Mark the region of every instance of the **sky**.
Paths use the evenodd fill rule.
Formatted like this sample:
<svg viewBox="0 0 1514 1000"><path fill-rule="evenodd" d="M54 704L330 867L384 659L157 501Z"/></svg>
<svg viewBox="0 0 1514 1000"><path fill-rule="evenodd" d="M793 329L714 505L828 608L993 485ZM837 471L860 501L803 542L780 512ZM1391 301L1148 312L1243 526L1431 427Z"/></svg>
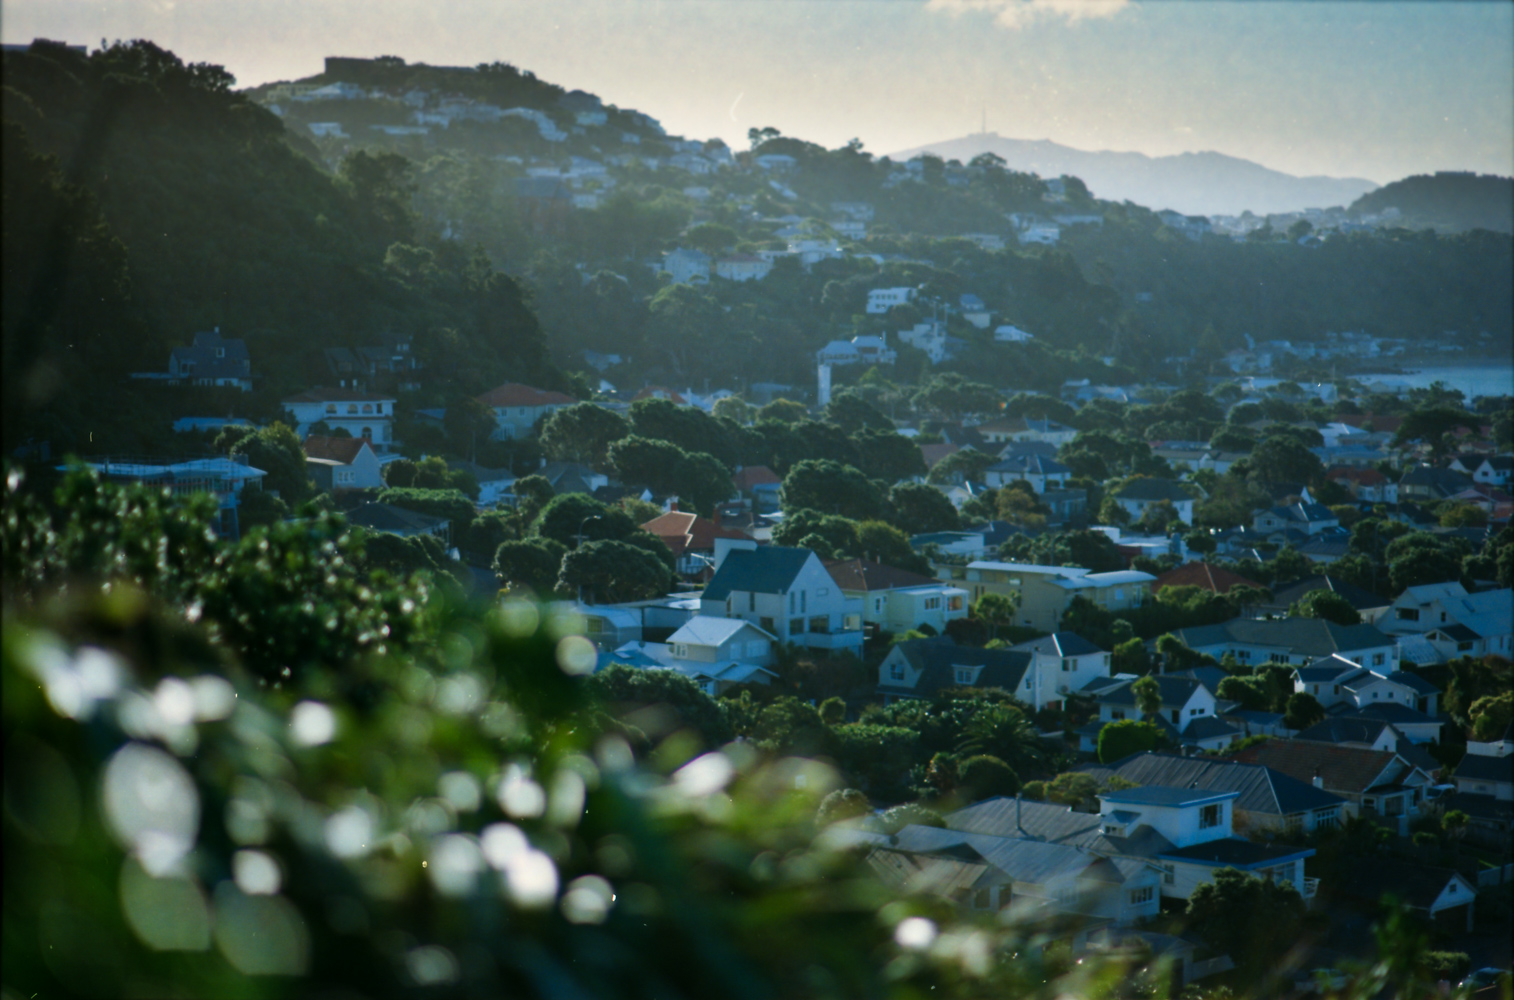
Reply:
<svg viewBox="0 0 1514 1000"><path fill-rule="evenodd" d="M190 61L223 64L244 86L317 74L326 55L392 55L442 66L507 61L564 87L588 90L614 105L649 113L674 134L747 146L747 129L764 126L835 149L854 137L878 155L987 130L1017 139L1047 139L1080 149L1136 151L1154 155L1215 150L1293 174L1364 178L1381 184L1416 173L1455 169L1514 176L1514 5L1503 0L1433 3L1203 0L441 0L0 0L0 35L7 44L45 37L96 47L105 39L148 38Z"/></svg>

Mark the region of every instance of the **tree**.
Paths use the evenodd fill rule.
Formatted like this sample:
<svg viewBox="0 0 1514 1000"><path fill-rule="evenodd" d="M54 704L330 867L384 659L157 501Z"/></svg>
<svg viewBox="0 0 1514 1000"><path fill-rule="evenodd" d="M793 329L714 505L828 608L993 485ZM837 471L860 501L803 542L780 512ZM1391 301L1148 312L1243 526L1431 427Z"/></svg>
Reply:
<svg viewBox="0 0 1514 1000"><path fill-rule="evenodd" d="M556 586L563 591L584 593L589 603L615 603L653 598L667 593L673 585L672 573L657 556L643 548L625 541L606 540L586 542L563 556Z"/></svg>
<svg viewBox="0 0 1514 1000"><path fill-rule="evenodd" d="M1320 619L1346 626L1361 624L1361 615L1348 600L1339 594L1327 589L1316 589L1308 592L1290 606L1288 613L1290 617L1302 617Z"/></svg>
<svg viewBox="0 0 1514 1000"><path fill-rule="evenodd" d="M1473 701L1467 713L1472 723L1471 739L1486 742L1497 740L1508 730L1514 711L1514 692L1506 691L1500 694L1483 696Z"/></svg>
<svg viewBox="0 0 1514 1000"><path fill-rule="evenodd" d="M502 585L528 588L536 594L544 596L551 594L556 584L567 547L552 538L537 538L504 542L496 550L493 568Z"/></svg>
<svg viewBox="0 0 1514 1000"><path fill-rule="evenodd" d="M1001 397L991 385L971 381L956 373L932 375L911 399L911 404L918 412L935 414L943 418L954 419L967 415L997 412L1001 406Z"/></svg>
<svg viewBox="0 0 1514 1000"><path fill-rule="evenodd" d="M865 816L871 813L872 809L871 803L866 794L854 787L834 790L822 800L816 816L816 825L823 827L841 821Z"/></svg>
<svg viewBox="0 0 1514 1000"><path fill-rule="evenodd" d="M1240 974L1253 980L1273 974L1278 959L1297 942L1299 925L1305 912L1303 899L1295 887L1285 882L1276 882L1230 868L1221 868L1215 872L1212 881L1201 883L1190 895L1187 913L1189 924L1215 952L1229 954L1236 963Z"/></svg>
<svg viewBox="0 0 1514 1000"><path fill-rule="evenodd" d="M714 456L701 452L690 453L669 442L632 435L610 444L608 456L610 464L625 482L645 485L658 495L679 497L690 510L709 514L718 502L729 498L733 490L729 471Z"/></svg>
<svg viewBox="0 0 1514 1000"><path fill-rule="evenodd" d="M686 230L681 240L682 244L709 254L715 254L734 245L738 238L736 232L729 227L718 223L701 223Z"/></svg>
<svg viewBox="0 0 1514 1000"><path fill-rule="evenodd" d="M776 399L758 409L756 416L757 421L774 421L785 424L791 424L799 422L807 418L809 410L801 403L786 399Z"/></svg>
<svg viewBox="0 0 1514 1000"><path fill-rule="evenodd" d="M858 520L882 517L886 504L877 487L855 468L827 460L806 460L798 463L786 475L780 490L780 501L785 511L803 508L832 513Z"/></svg>
<svg viewBox="0 0 1514 1000"><path fill-rule="evenodd" d="M756 409L736 395L718 399L712 406L712 416L719 420L729 420L743 426L749 425L755 419Z"/></svg>
<svg viewBox="0 0 1514 1000"><path fill-rule="evenodd" d="M1111 665L1115 673L1131 673L1143 676L1149 673L1151 669L1150 657L1143 640L1137 637L1129 639L1114 646L1111 656Z"/></svg>
<svg viewBox="0 0 1514 1000"><path fill-rule="evenodd" d="M942 485L982 480L984 470L995 461L993 455L970 448L964 448L943 458L930 467L927 480L931 484Z"/></svg>
<svg viewBox="0 0 1514 1000"><path fill-rule="evenodd" d="M1269 711L1271 707L1271 700L1263 682L1259 678L1253 677L1230 676L1221 680L1216 695L1221 698L1239 703L1243 709L1258 711Z"/></svg>
<svg viewBox="0 0 1514 1000"><path fill-rule="evenodd" d="M1140 678L1131 684L1131 691L1135 699L1138 710L1145 716L1159 715L1163 704L1162 695L1159 684L1154 677L1148 675Z"/></svg>
<svg viewBox="0 0 1514 1000"><path fill-rule="evenodd" d="M636 526L625 512L604 504L585 494L569 493L553 497L541 510L532 525L533 534L553 539L565 546L572 547L583 541L622 539L636 530Z"/></svg>
<svg viewBox="0 0 1514 1000"><path fill-rule="evenodd" d="M1286 728L1300 731L1325 719L1325 711L1317 699L1307 692L1297 692L1287 699L1284 721Z"/></svg>
<svg viewBox="0 0 1514 1000"><path fill-rule="evenodd" d="M855 523L856 548L852 552L863 558L929 577L932 573L930 561L912 548L908 536L892 525L880 520L866 520Z"/></svg>
<svg viewBox="0 0 1514 1000"><path fill-rule="evenodd" d="M997 638L998 627L1015 624L1015 615L1020 603L1020 595L1017 591L1006 594L986 590L972 605L972 616L990 626L993 638Z"/></svg>
<svg viewBox="0 0 1514 1000"><path fill-rule="evenodd" d="M912 477L925 475L927 471L921 449L917 443L891 430L886 431L866 429L851 435L850 442L855 448L860 469L870 478L893 484Z"/></svg>
<svg viewBox="0 0 1514 1000"><path fill-rule="evenodd" d="M1319 484L1323 478L1324 469L1319 459L1303 444L1291 436L1273 434L1262 441L1252 452L1249 460L1250 478L1255 481L1271 483L1300 483L1311 486Z"/></svg>
<svg viewBox="0 0 1514 1000"><path fill-rule="evenodd" d="M721 705L703 691L691 678L672 670L645 670L614 662L585 680L585 693L590 702L614 709L619 716L626 717L645 709L671 710L676 721L666 730L685 729L693 733L704 747L713 748L728 743L734 736Z"/></svg>
<svg viewBox="0 0 1514 1000"><path fill-rule="evenodd" d="M866 400L863 396L853 390L844 390L834 396L824 409L824 419L840 427L850 435L869 429L894 432L895 426L892 420Z"/></svg>
<svg viewBox="0 0 1514 1000"><path fill-rule="evenodd" d="M833 696L822 702L819 707L820 718L828 726L835 726L844 723L846 719L847 709L846 703L842 698Z"/></svg>
<svg viewBox="0 0 1514 1000"><path fill-rule="evenodd" d="M819 537L828 551L840 554L856 553L859 549L857 538L857 523L847 518L806 509L787 512L772 534L772 541L777 545L808 547L802 544L808 538Z"/></svg>
<svg viewBox="0 0 1514 1000"><path fill-rule="evenodd" d="M267 473L261 480L261 489L275 492L288 505L296 507L314 494L314 484L306 470L306 462L302 444L292 428L281 422L275 422L236 440L229 453L246 459L248 464Z"/></svg>
<svg viewBox="0 0 1514 1000"><path fill-rule="evenodd" d="M960 520L957 510L940 490L928 485L917 483L900 483L889 489L888 504L892 515L890 519L907 535L921 534L929 532L955 530L960 527Z"/></svg>
<svg viewBox="0 0 1514 1000"><path fill-rule="evenodd" d="M1097 744L1097 753L1100 763L1113 764L1133 754L1164 748L1168 745L1168 739L1161 729L1152 723L1134 720L1125 720L1106 724L1100 731Z"/></svg>
<svg viewBox="0 0 1514 1000"><path fill-rule="evenodd" d="M462 394L448 401L443 421L448 440L455 450L468 456L470 461L476 456L478 447L489 440L498 425L492 409L474 395Z"/></svg>
<svg viewBox="0 0 1514 1000"><path fill-rule="evenodd" d="M958 766L958 785L972 801L1001 796L1013 796L1020 788L1019 776L1005 762L997 757L987 754L970 757Z"/></svg>
<svg viewBox="0 0 1514 1000"><path fill-rule="evenodd" d="M630 435L631 429L629 421L618 413L593 403L579 403L572 406L554 411L543 424L540 436L541 445L547 456L555 460L585 463L596 468L604 467L610 445Z"/></svg>

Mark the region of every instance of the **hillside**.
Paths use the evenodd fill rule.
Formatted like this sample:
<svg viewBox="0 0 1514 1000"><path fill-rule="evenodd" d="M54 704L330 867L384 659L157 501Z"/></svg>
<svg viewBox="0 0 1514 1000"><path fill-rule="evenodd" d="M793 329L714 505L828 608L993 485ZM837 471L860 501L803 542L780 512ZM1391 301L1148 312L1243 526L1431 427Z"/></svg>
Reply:
<svg viewBox="0 0 1514 1000"><path fill-rule="evenodd" d="M1248 210L1258 215L1348 204L1377 186L1361 178L1297 177L1242 159L1212 152L1203 152L1154 157L1135 152L1083 151L1045 140L1021 140L987 132L939 142L892 154L897 161L928 152L965 163L981 153L991 152L1003 158L1008 169L1035 173L1043 177L1074 176L1081 178L1095 197L1116 202L1129 201L1158 210L1171 209L1187 214L1238 215Z"/></svg>
<svg viewBox="0 0 1514 1000"><path fill-rule="evenodd" d="M1379 214L1389 209L1396 209L1401 213L1399 224L1408 229L1434 229L1440 232L1456 232L1480 228L1503 233L1514 233L1514 179L1492 175L1478 175L1468 172L1438 172L1434 175L1416 175L1389 184L1358 199L1350 205L1349 212L1358 215Z"/></svg>

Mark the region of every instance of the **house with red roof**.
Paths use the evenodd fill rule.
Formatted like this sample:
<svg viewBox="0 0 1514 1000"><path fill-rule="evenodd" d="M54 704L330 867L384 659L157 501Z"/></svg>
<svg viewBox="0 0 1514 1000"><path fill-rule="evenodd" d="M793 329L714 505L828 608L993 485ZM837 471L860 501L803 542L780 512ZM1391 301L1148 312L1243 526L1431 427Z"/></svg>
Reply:
<svg viewBox="0 0 1514 1000"><path fill-rule="evenodd" d="M475 397L494 412L497 426L491 437L494 441L528 437L538 421L561 409L575 405L579 401L563 393L539 389L519 383L506 383Z"/></svg>
<svg viewBox="0 0 1514 1000"><path fill-rule="evenodd" d="M688 399L680 393L662 386L648 386L633 397L632 402L648 399L657 399L666 400L680 406L691 405Z"/></svg>
<svg viewBox="0 0 1514 1000"><path fill-rule="evenodd" d="M827 562L826 568L844 596L862 601L863 622L891 632L921 629L921 625L928 625L937 633L944 632L947 622L968 616L968 592L947 582L872 561L852 560Z"/></svg>
<svg viewBox="0 0 1514 1000"><path fill-rule="evenodd" d="M1264 585L1219 567L1197 561L1188 563L1158 575L1151 588L1154 595L1166 586L1196 586L1217 594L1224 594L1236 587L1264 588Z"/></svg>
<svg viewBox="0 0 1514 1000"><path fill-rule="evenodd" d="M771 513L780 509L779 492L783 480L765 465L739 467L731 478L737 494L746 501L750 501L752 509L758 513Z"/></svg>
<svg viewBox="0 0 1514 1000"><path fill-rule="evenodd" d="M715 538L751 540L751 536L743 532L722 527L710 520L693 513L678 510L675 508L643 524L641 528L656 536L667 545L675 557L677 570L681 575L706 579L713 573Z"/></svg>
<svg viewBox="0 0 1514 1000"><path fill-rule="evenodd" d="M384 486L380 464L368 440L361 438L344 438L311 434L304 442L307 472L316 483L319 490L330 492L359 489L378 489Z"/></svg>

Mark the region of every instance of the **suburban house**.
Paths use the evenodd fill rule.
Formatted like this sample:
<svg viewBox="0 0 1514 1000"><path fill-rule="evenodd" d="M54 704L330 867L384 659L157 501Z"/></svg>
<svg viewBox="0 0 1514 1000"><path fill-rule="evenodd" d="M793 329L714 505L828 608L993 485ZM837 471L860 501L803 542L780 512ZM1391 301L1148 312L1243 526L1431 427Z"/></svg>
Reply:
<svg viewBox="0 0 1514 1000"><path fill-rule="evenodd" d="M281 401L282 408L290 414L296 424L295 431L302 439L309 435L313 425L324 424L329 431L345 430L354 438L366 438L377 453L388 452L393 443L392 430L396 397L345 388L317 388L309 389Z"/></svg>
<svg viewBox="0 0 1514 1000"><path fill-rule="evenodd" d="M1158 575L1152 585L1152 594L1157 594L1166 586L1194 586L1218 594L1225 594L1235 587L1265 589L1262 584L1206 562L1197 561L1184 564Z"/></svg>
<svg viewBox="0 0 1514 1000"><path fill-rule="evenodd" d="M171 352L168 369L168 384L233 387L248 392L252 387L249 356L244 339L236 338L223 338L216 326L213 331L195 333L191 346L174 348Z"/></svg>
<svg viewBox="0 0 1514 1000"><path fill-rule="evenodd" d="M1014 441L1038 441L1060 447L1071 442L1077 435L1077 430L1048 419L1038 419L1022 417L997 419L980 425L976 428L986 441L996 444L1002 444Z"/></svg>
<svg viewBox="0 0 1514 1000"><path fill-rule="evenodd" d="M1295 529L1307 535L1315 535L1326 529L1339 527L1339 517L1323 504L1301 502L1257 511L1253 514L1253 530L1262 533Z"/></svg>
<svg viewBox="0 0 1514 1000"><path fill-rule="evenodd" d="M1060 626L1062 616L1076 596L1082 596L1111 611L1138 608L1148 599L1154 576L1140 571L1117 571L1093 573L1085 568L975 560L965 567L943 565L937 567L938 577L962 583L971 593L971 600L975 601L986 592L1021 596L1015 623L1050 632Z"/></svg>
<svg viewBox="0 0 1514 1000"><path fill-rule="evenodd" d="M658 270L669 272L673 284L707 284L710 278L711 260L707 254L697 250L679 248L666 254Z"/></svg>
<svg viewBox="0 0 1514 1000"><path fill-rule="evenodd" d="M690 619L664 643L644 641L629 641L609 653L601 653L598 668L618 663L638 669L671 669L688 677L713 698L737 683L767 684L778 675L767 664L771 662L773 637L747 622L735 619L696 617Z"/></svg>
<svg viewBox="0 0 1514 1000"><path fill-rule="evenodd" d="M1427 793L1433 782L1431 775L1397 752L1368 749L1336 743L1273 739L1239 751L1233 756L1237 762L1261 765L1340 796L1346 800L1345 814L1368 816L1394 827L1399 835L1408 836L1411 820L1424 811Z"/></svg>
<svg viewBox="0 0 1514 1000"><path fill-rule="evenodd" d="M716 617L740 618L753 623L783 642L814 648L851 651L860 656L863 639L861 601L846 598L817 555L807 549L773 546L758 548L756 542L717 538L715 542L715 571L701 596L701 614Z"/></svg>
<svg viewBox="0 0 1514 1000"><path fill-rule="evenodd" d="M479 495L475 503L481 508L491 508L498 503L507 502L513 505L514 499L511 489L517 477L508 469L486 467L473 462L459 460L449 462L449 468L453 471L464 471L473 476L479 487Z"/></svg>
<svg viewBox="0 0 1514 1000"><path fill-rule="evenodd" d="M1273 590L1271 598L1248 610L1259 617L1270 615L1285 616L1291 606L1309 593L1318 590L1328 591L1346 600L1362 617L1363 621L1373 623L1391 603L1386 598L1329 574L1308 577ZM1379 628L1386 633L1390 631L1377 622Z"/></svg>
<svg viewBox="0 0 1514 1000"><path fill-rule="evenodd" d="M1150 722L1162 729L1173 742L1206 750L1224 748L1242 736L1244 726L1217 716L1217 700L1209 685L1194 677L1175 674L1152 674L1161 692L1161 708L1154 714L1142 714L1132 687L1137 679L1128 675L1094 680L1080 689L1080 693L1096 698L1099 704L1099 718L1078 729L1080 749L1090 753L1097 750L1099 734L1105 726L1113 722L1136 720Z"/></svg>
<svg viewBox="0 0 1514 1000"><path fill-rule="evenodd" d="M985 913L1006 912L1021 921L1052 914L1098 918L1120 928L1158 915L1161 871L1155 864L1138 858L1108 857L1067 844L1039 842L1025 838L911 824L894 835L848 832L849 841L876 844L866 863L884 883L906 893L924 892L950 899L965 909Z"/></svg>
<svg viewBox="0 0 1514 1000"><path fill-rule="evenodd" d="M1140 861L1156 866L1161 873L1157 893L1164 898L1186 899L1219 868L1228 867L1293 884L1308 902L1314 897L1318 881L1304 877L1304 861L1314 853L1313 849L1252 842L1237 834L1236 821L1246 815L1242 803L1265 798L1250 787L1238 789L1186 783L1182 785L1153 785L1099 794L1099 813L1077 812L1066 806L1004 797L989 799L945 816L947 829L1078 848L1094 855Z"/></svg>
<svg viewBox="0 0 1514 1000"><path fill-rule="evenodd" d="M959 646L948 636L939 636L928 639L907 640L896 643L880 664L877 690L885 704L908 698L928 698L940 691L957 687L999 688L1028 703L1034 699L1034 680L1029 671L1032 658L1030 654L1006 650Z"/></svg>
<svg viewBox="0 0 1514 1000"><path fill-rule="evenodd" d="M710 571L714 561L714 539L719 538L749 540L750 536L742 532L721 527L714 522L690 512L681 511L675 508L643 524L641 528L656 536L668 546L675 558L677 572L684 576L696 576Z"/></svg>
<svg viewBox="0 0 1514 1000"><path fill-rule="evenodd" d="M729 280L736 281L762 280L770 272L773 266L771 262L757 255L738 253L719 258L714 262L716 276Z"/></svg>
<svg viewBox="0 0 1514 1000"><path fill-rule="evenodd" d="M905 304L914 300L918 293L916 288L909 287L895 287L869 290L867 299L866 314L881 314L886 313L895 306Z"/></svg>
<svg viewBox="0 0 1514 1000"><path fill-rule="evenodd" d="M1444 469L1421 464L1405 472L1398 482L1398 495L1401 501L1435 503L1462 491L1472 485L1472 477L1452 469Z"/></svg>
<svg viewBox="0 0 1514 1000"><path fill-rule="evenodd" d="M1070 468L1052 459L1035 454L1017 454L1002 459L985 470L984 479L989 487L999 488L1017 480L1027 482L1036 494L1044 494L1048 489L1057 490L1064 489L1072 473Z"/></svg>
<svg viewBox="0 0 1514 1000"><path fill-rule="evenodd" d="M1169 480L1153 478L1140 478L1128 483L1112 495L1117 502L1130 516L1132 521L1140 520L1149 509L1163 502L1170 504L1181 522L1188 525L1192 525L1194 497L1175 482Z"/></svg>
<svg viewBox="0 0 1514 1000"><path fill-rule="evenodd" d="M609 477L582 463L568 462L547 462L533 474L545 478L552 487L556 496L568 493L582 493L592 495L609 485Z"/></svg>
<svg viewBox="0 0 1514 1000"><path fill-rule="evenodd" d="M1514 757L1475 754L1468 752L1454 769L1453 780L1459 793L1490 796L1499 802L1514 803Z"/></svg>
<svg viewBox="0 0 1514 1000"><path fill-rule="evenodd" d="M1376 912L1384 895L1390 894L1407 906L1410 911L1421 915L1438 929L1452 934L1469 933L1474 929L1474 903L1478 888L1458 871L1409 863L1397 863L1387 866L1362 859L1354 859L1346 865L1340 890L1343 896L1353 899Z"/></svg>
<svg viewBox="0 0 1514 1000"><path fill-rule="evenodd" d="M1033 702L1038 709L1045 706L1059 708L1064 696L1082 690L1092 683L1110 678L1111 654L1075 633L1063 631L1011 646L1011 651L1029 653L1032 658L1031 668L1033 681L1031 691L1035 699L1021 699Z"/></svg>
<svg viewBox="0 0 1514 1000"><path fill-rule="evenodd" d="M765 465L739 467L732 475L732 482L738 496L751 502L753 510L759 513L771 513L780 510L779 495L782 479Z"/></svg>
<svg viewBox="0 0 1514 1000"><path fill-rule="evenodd" d="M1402 636L1421 633L1444 661L1466 655L1479 656L1491 654L1509 658L1514 647L1514 590L1504 589L1469 594L1458 581L1408 587L1376 620L1377 626L1387 633Z"/></svg>
<svg viewBox="0 0 1514 1000"><path fill-rule="evenodd" d="M1415 674L1382 666L1370 671L1359 663L1338 653L1322 657L1294 670L1295 692L1311 694L1326 710L1343 703L1360 709L1378 703L1397 703L1430 716L1437 714L1440 690L1432 684Z"/></svg>
<svg viewBox="0 0 1514 1000"><path fill-rule="evenodd" d="M1475 483L1497 486L1506 486L1510 484L1511 475L1514 471L1514 456L1503 454L1488 455L1467 453L1457 456L1450 464L1450 468L1470 476Z"/></svg>
<svg viewBox="0 0 1514 1000"><path fill-rule="evenodd" d="M260 488L267 471L251 467L242 456L197 459L175 463L166 462L110 460L86 463L102 480L119 483L142 483L160 490L167 490L176 496L206 492L215 496L218 504L218 516L215 530L219 536L235 540L241 538L237 512L243 490ZM58 472L67 472L71 466L58 466Z"/></svg>
<svg viewBox="0 0 1514 1000"><path fill-rule="evenodd" d="M1191 649L1221 659L1228 653L1243 665L1257 665L1267 662L1303 665L1337 654L1342 658L1371 670L1383 668L1390 672L1397 670L1399 660L1396 641L1371 625L1345 626L1319 619L1301 618L1266 620L1237 618L1223 623L1175 630L1172 634Z"/></svg>
<svg viewBox="0 0 1514 1000"><path fill-rule="evenodd" d="M492 440L518 439L529 436L538 421L561 409L575 405L579 400L559 392L539 389L519 383L505 383L481 395L476 398L495 413L496 429L491 435Z"/></svg>
<svg viewBox="0 0 1514 1000"><path fill-rule="evenodd" d="M438 537L446 546L450 546L450 520L413 512L407 509L377 502L367 502L345 514L349 525L370 531L408 537L427 535Z"/></svg>
<svg viewBox="0 0 1514 1000"><path fill-rule="evenodd" d="M1337 744L1372 750L1395 752L1433 778L1438 778L1444 766L1417 740L1413 738L1399 726L1387 720L1366 715L1342 715L1328 718L1293 735L1302 740Z"/></svg>
<svg viewBox="0 0 1514 1000"><path fill-rule="evenodd" d="M861 601L863 621L882 630L895 633L929 627L937 633L944 632L947 622L968 616L967 591L944 584L939 580L871 561L853 559L828 563L826 568L845 597Z"/></svg>
<svg viewBox="0 0 1514 1000"><path fill-rule="evenodd" d="M312 435L305 439L303 446L306 457L307 471L316 484L318 490L329 492L357 489L378 489L384 486L380 464L368 441L361 438L346 438Z"/></svg>
<svg viewBox="0 0 1514 1000"><path fill-rule="evenodd" d="M1157 752L1137 753L1108 767L1091 765L1078 768L1103 783L1115 775L1137 784L1219 791L1240 792L1230 811L1234 832L1244 836L1267 833L1293 835L1340 826L1345 799L1271 768L1221 757L1189 756Z"/></svg>

